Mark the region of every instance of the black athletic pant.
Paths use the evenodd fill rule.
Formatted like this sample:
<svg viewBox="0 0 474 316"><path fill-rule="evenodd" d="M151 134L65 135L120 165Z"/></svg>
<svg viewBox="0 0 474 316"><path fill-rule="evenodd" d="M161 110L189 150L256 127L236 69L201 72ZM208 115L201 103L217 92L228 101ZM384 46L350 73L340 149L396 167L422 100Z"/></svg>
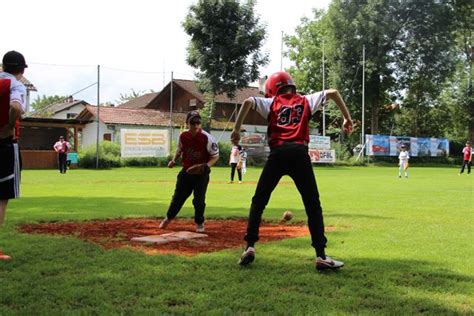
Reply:
<svg viewBox="0 0 474 316"><path fill-rule="evenodd" d="M467 173L470 174L471 170L471 162L468 160L463 160L463 162L460 173L463 173L465 168L466 165L467 167L467 171L468 169Z"/></svg>
<svg viewBox="0 0 474 316"><path fill-rule="evenodd" d="M195 211L195 216L194 220L196 224L202 224L204 221L205 201L205 197L209 180L209 172L201 175L189 175L184 169L179 172L177 177L177 181L173 197L167 213L167 218L172 219L176 217L187 199L192 193L194 194L193 203Z"/></svg>
<svg viewBox="0 0 474 316"><path fill-rule="evenodd" d="M67 167L67 153L58 153L58 165L60 173L66 173Z"/></svg>
<svg viewBox="0 0 474 316"><path fill-rule="evenodd" d="M305 208L308 220L308 224L312 241L312 245L316 250L318 256L325 256L324 250L327 240L324 234L324 227L323 218L316 181L308 152L308 147L303 145L290 143L270 149L271 151L258 182L255 194L252 199L246 236L244 238L247 242L248 246L253 246L255 242L259 240L259 228L263 212L267 204L274 189L283 175L287 175L292 178L302 198Z"/></svg>
<svg viewBox="0 0 474 316"><path fill-rule="evenodd" d="M231 181L234 181L234 177L236 168L237 167L237 163L231 163ZM241 169L237 169L238 177L239 181L242 181L242 174Z"/></svg>

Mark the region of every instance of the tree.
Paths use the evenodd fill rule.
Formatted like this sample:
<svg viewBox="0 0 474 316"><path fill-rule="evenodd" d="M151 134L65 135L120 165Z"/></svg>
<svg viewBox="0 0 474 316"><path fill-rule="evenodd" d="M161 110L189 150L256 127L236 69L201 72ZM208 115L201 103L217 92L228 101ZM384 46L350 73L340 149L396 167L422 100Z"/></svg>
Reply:
<svg viewBox="0 0 474 316"><path fill-rule="evenodd" d="M54 114L47 110L51 105L65 102L68 98L68 96L57 96L59 95L50 96L42 95L44 96L39 96L32 102L31 107L35 113L36 115L40 115L46 117L48 117Z"/></svg>
<svg viewBox="0 0 474 316"><path fill-rule="evenodd" d="M235 96L236 90L246 87L249 83L258 79L259 75L258 67L268 63L268 54L261 54L260 49L266 34L265 25L261 24L254 12L255 0L247 0L242 4L236 0L199 0L196 4L191 5L188 13L182 25L185 31L191 38L187 51L187 63L198 70L196 75L199 81L199 88L210 96L213 101L217 94L225 93L231 98ZM207 106L212 106L213 102L209 102ZM213 108L209 112L212 118Z"/></svg>
<svg viewBox="0 0 474 316"><path fill-rule="evenodd" d="M410 120L406 120L406 133L415 136L423 136L430 133L431 122L430 113L444 81L453 71L453 40L452 33L454 29L453 3L444 1L428 2L424 1L382 0L349 1L341 0L333 0L326 14L315 11L314 21L304 21L301 29L297 31L301 36L297 39L306 43L294 47L298 59L315 65L311 68L301 70L313 76L318 69L320 46L320 42L325 39L326 66L329 85L340 90L345 98L351 111L356 119L361 117L362 82L361 77L362 47L365 46L366 61L365 66L365 117L369 122L366 132L374 133L390 133L393 129L395 112L386 106L395 102L403 103L404 107L401 115L410 113ZM296 74L296 78L308 76ZM313 36L305 36L307 32Z"/></svg>
<svg viewBox="0 0 474 316"><path fill-rule="evenodd" d="M122 94L121 92L119 99L115 102L118 104L122 104L127 102L144 95L148 93L152 93L156 91L152 90L148 91L150 92L142 91L143 90L136 91L132 88L130 93L128 94L126 93Z"/></svg>

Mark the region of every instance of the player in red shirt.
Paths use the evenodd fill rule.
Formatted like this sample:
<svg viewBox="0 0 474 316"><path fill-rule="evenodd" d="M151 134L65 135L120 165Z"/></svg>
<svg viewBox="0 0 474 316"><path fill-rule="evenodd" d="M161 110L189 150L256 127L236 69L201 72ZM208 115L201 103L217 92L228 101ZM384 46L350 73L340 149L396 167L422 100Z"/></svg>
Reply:
<svg viewBox="0 0 474 316"><path fill-rule="evenodd" d="M290 75L285 72L277 72L268 78L265 89L265 98L253 97L246 99L243 103L237 117L234 129L231 135L231 140L236 141L240 140L240 128L249 110L253 109L260 113L263 117L268 119L268 132L269 144L271 151L258 182L256 190L252 199L246 235L247 246L239 261L239 265L247 265L254 261L255 255L255 243L259 238L259 228L263 212L270 198L272 192L283 175L287 175L292 178L300 193L303 201L308 219L308 224L311 235L312 245L316 251L316 268L320 270L341 268L344 262L334 260L324 254L327 240L324 234L323 216L316 181L308 152L309 134L309 122L313 114L329 99L333 100L338 106L344 118L343 127L345 132L351 133L353 124L345 103L337 90L331 89L304 96L296 93L296 87Z"/></svg>
<svg viewBox="0 0 474 316"><path fill-rule="evenodd" d="M172 168L176 165L176 160L181 156L183 167L177 177L177 181L174 194L165 219L161 222L160 227L164 229L176 216L189 196L194 193L193 203L195 211L195 216L196 232L201 233L205 231L204 226L205 196L209 181L210 167L215 164L219 157L219 151L217 143L211 135L201 129L201 117L197 111L192 111L187 114L186 123L190 129L180 134L176 153L173 159L169 162L168 167Z"/></svg>
<svg viewBox="0 0 474 316"><path fill-rule="evenodd" d="M3 223L9 199L18 198L20 193L20 176L21 164L20 151L18 146L19 128L19 120L26 107L26 88L20 81L27 65L25 59L21 53L14 51L9 51L4 56L2 61L3 72L0 72L0 225L4 224ZM0 249L0 260L8 260L12 258L4 254Z"/></svg>
<svg viewBox="0 0 474 316"><path fill-rule="evenodd" d="M464 170L467 165L467 174L469 175L471 171L472 151L469 140L467 141L465 146L462 151L463 155L463 161L461 169L459 175L461 175L464 171Z"/></svg>

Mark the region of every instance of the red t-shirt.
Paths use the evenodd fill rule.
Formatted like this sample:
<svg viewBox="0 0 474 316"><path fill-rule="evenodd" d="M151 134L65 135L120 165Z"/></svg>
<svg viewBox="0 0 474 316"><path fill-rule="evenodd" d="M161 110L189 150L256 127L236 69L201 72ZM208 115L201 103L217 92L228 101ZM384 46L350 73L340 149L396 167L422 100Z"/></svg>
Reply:
<svg viewBox="0 0 474 316"><path fill-rule="evenodd" d="M268 126L269 144L271 147L280 145L284 142L305 143L309 143L309 121L311 117L311 113L308 101L305 97L297 94L281 94L274 98L270 113Z"/></svg>
<svg viewBox="0 0 474 316"><path fill-rule="evenodd" d="M471 148L467 146L463 149L463 153L464 157L463 155L464 158L462 159L466 160L470 160L471 152Z"/></svg>
<svg viewBox="0 0 474 316"><path fill-rule="evenodd" d="M208 133L206 131L200 130L194 137L190 131L186 131L180 134L178 145L178 153L182 155L182 160L183 168L186 169L196 164L207 163L211 157L216 157L219 153L218 145L212 136Z"/></svg>
<svg viewBox="0 0 474 316"><path fill-rule="evenodd" d="M9 79L0 78L0 129L7 125L9 120L10 102L10 94L11 80ZM17 120L15 126L15 139L18 139L20 135L20 129L19 120Z"/></svg>

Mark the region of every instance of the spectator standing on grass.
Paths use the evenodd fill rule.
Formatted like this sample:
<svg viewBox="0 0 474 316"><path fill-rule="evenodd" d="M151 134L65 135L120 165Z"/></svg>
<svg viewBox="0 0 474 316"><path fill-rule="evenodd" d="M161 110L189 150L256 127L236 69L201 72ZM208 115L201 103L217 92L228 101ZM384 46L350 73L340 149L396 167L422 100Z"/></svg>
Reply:
<svg viewBox="0 0 474 316"><path fill-rule="evenodd" d="M465 146L462 151L463 157L463 161L461 169L459 175L461 175L464 171L464 170L467 165L467 174L470 175L471 169L472 155L472 151L469 140L467 141Z"/></svg>
<svg viewBox="0 0 474 316"><path fill-rule="evenodd" d="M231 172L229 184L234 182L235 171L237 170L238 176L239 184L242 183L242 173L241 168L238 168L238 164L241 158L240 157L240 153L242 149L242 147L237 143L239 142L232 141L233 146L232 146L229 159L229 165L231 168Z"/></svg>
<svg viewBox="0 0 474 316"><path fill-rule="evenodd" d="M205 232L204 223L205 201L207 188L209 181L210 168L216 163L219 157L219 149L217 144L213 137L208 133L201 129L201 115L196 111L192 111L187 114L186 123L189 129L180 134L177 149L174 157L168 164L168 168L172 168L176 165L176 160L181 157L183 167L177 177L177 181L174 193L169 207L166 216L160 224L160 229L165 229L176 216L189 196L194 193L193 203L195 214L194 219L196 226L196 232L201 233Z"/></svg>
<svg viewBox="0 0 474 316"><path fill-rule="evenodd" d="M20 183L21 161L20 152L18 144L19 132L19 120L26 107L26 97L27 93L26 88L20 81L27 66L24 56L20 53L16 51L9 51L4 56L2 62L3 72L0 72L0 226L3 224L6 212L8 201L11 199L18 198L20 194ZM0 260L11 260L10 256L3 253L0 248Z"/></svg>
<svg viewBox="0 0 474 316"><path fill-rule="evenodd" d="M334 101L339 108L343 116L343 127L345 132L351 133L353 124L345 103L337 90L329 89L309 95L303 95L297 94L295 85L290 75L285 72L277 72L268 78L265 87L265 98L259 97L252 97L245 100L237 116L234 129L231 135L231 140L238 142L240 138L240 129L245 118L250 109L256 110L260 115L268 120L268 129L270 153L260 176L255 193L252 199L245 238L247 245L239 260L239 264L244 266L253 262L255 258L255 244L259 239L259 228L264 210L272 193L282 176L289 175L293 180L302 197L308 219L308 225L311 235L312 245L315 249L316 255L315 265L317 270L336 269L343 266L343 262L335 260L326 255L325 250L327 240L325 236L322 209L319 198L319 194L312 166L308 152L309 134L309 122L313 114L330 99Z"/></svg>
<svg viewBox="0 0 474 316"><path fill-rule="evenodd" d="M53 149L57 152L58 156L58 158L57 156L59 172L62 173L66 173L67 169L67 154L71 146L69 142L65 141L63 136L60 136L58 141L54 144Z"/></svg>
<svg viewBox="0 0 474 316"><path fill-rule="evenodd" d="M408 172L409 162L408 162L410 158L408 152L406 151L406 147L405 145L401 145L401 149L398 159L399 157L399 170L398 175L400 179L402 176L402 172L404 172L405 178L408 178Z"/></svg>

